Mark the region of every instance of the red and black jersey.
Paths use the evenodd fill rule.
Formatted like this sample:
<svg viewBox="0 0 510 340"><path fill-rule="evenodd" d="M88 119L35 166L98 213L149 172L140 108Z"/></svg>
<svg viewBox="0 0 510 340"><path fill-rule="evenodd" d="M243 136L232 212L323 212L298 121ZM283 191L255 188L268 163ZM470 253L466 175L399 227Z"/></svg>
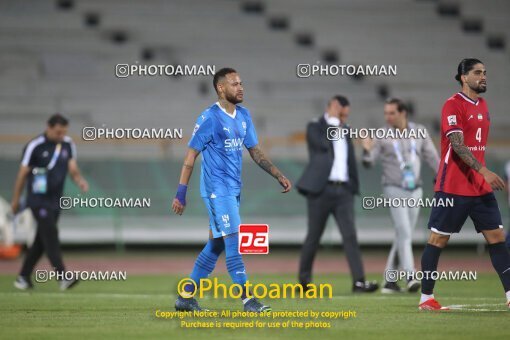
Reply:
<svg viewBox="0 0 510 340"><path fill-rule="evenodd" d="M481 196L493 191L490 185L484 180L483 176L468 166L454 151L448 138L451 133L458 132L463 133L464 139L464 143L480 163L485 167L485 153L490 124L490 118L486 102L482 97L474 101L463 93L459 92L448 99L443 106L441 117L441 160L438 171L438 175L434 190L458 195L469 196Z"/></svg>

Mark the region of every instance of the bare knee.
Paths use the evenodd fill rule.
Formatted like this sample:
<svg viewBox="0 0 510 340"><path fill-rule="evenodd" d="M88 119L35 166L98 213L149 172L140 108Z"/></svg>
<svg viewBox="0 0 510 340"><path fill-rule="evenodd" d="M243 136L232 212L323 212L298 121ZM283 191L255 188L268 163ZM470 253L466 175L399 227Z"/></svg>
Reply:
<svg viewBox="0 0 510 340"><path fill-rule="evenodd" d="M503 229L497 229L493 230L485 230L481 232L484 236L488 244L493 244L498 243L505 242L505 235L503 231Z"/></svg>
<svg viewBox="0 0 510 340"><path fill-rule="evenodd" d="M430 244L440 248L444 248L447 244L449 240L450 236L451 235L444 235L433 232L431 232L428 242L428 244Z"/></svg>

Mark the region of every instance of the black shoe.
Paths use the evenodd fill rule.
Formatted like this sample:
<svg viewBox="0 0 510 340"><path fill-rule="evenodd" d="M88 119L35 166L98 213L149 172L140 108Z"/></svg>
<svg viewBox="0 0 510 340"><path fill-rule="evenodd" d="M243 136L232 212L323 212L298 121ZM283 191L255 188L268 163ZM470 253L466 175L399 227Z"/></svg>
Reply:
<svg viewBox="0 0 510 340"><path fill-rule="evenodd" d="M307 287L309 286L307 285L311 283L306 283L300 282L296 288L296 292L300 293L300 292L302 288L303 293L306 293L310 288L311 287Z"/></svg>
<svg viewBox="0 0 510 340"><path fill-rule="evenodd" d="M407 284L407 290L412 293L416 292L420 289L421 285L420 281L416 280L409 280Z"/></svg>
<svg viewBox="0 0 510 340"><path fill-rule="evenodd" d="M258 313L269 312L273 309L270 308L272 307L266 306L261 303L255 298L252 298L244 304L244 311L249 312L256 312Z"/></svg>
<svg viewBox="0 0 510 340"><path fill-rule="evenodd" d="M352 291L355 293L367 293L376 291L379 287L378 283L375 281L370 282L368 281L356 281L353 285Z"/></svg>
<svg viewBox="0 0 510 340"><path fill-rule="evenodd" d="M404 291L398 285L396 282L386 282L382 289L381 288L381 293L386 294L390 294L401 293Z"/></svg>
<svg viewBox="0 0 510 340"><path fill-rule="evenodd" d="M18 276L14 282L14 287L20 290L30 290L34 288L34 287L29 277L19 276Z"/></svg>
<svg viewBox="0 0 510 340"><path fill-rule="evenodd" d="M180 296L179 296L175 303L175 307L176 311L201 311L203 310L199 305L196 299L194 298L184 298Z"/></svg>

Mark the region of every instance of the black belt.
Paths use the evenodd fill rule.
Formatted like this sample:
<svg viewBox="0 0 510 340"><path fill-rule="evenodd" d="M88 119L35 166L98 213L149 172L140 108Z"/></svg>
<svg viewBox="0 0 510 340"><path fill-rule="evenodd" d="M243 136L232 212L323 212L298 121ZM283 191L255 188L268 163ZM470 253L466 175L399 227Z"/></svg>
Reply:
<svg viewBox="0 0 510 340"><path fill-rule="evenodd" d="M328 184L340 186L342 185L346 185L349 183L346 181L334 181L328 180Z"/></svg>

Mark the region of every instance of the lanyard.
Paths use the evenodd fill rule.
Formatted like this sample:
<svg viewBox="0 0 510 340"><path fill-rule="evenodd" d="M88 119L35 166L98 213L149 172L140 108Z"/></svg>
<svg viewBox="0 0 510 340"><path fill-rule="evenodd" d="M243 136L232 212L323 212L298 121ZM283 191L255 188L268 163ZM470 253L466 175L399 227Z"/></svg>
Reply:
<svg viewBox="0 0 510 340"><path fill-rule="evenodd" d="M58 143L56 146L55 150L49 164L48 163L47 169L50 170L54 167L59 156L61 151L61 143Z"/></svg>
<svg viewBox="0 0 510 340"><path fill-rule="evenodd" d="M393 142L393 147L401 168L403 170L406 165L404 159L403 154L400 149L398 141L394 139ZM410 139L411 147L411 149L409 163L413 163L416 157L416 143L415 139Z"/></svg>

